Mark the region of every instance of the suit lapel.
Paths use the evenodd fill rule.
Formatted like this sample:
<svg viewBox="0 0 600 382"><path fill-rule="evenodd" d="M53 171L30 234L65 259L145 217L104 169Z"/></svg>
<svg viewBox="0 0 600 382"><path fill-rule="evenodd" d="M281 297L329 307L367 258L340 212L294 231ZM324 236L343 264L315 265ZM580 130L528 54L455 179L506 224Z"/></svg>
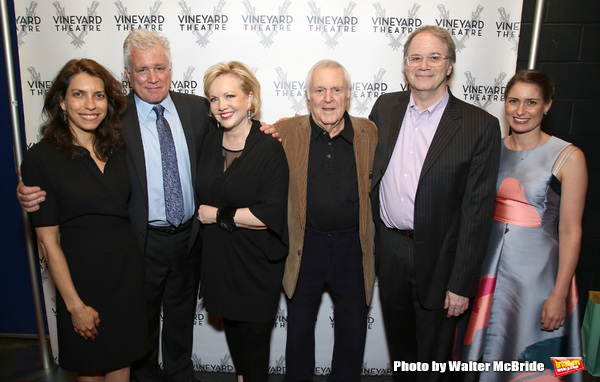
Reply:
<svg viewBox="0 0 600 382"><path fill-rule="evenodd" d="M388 162L391 157L398 139L399 133L404 119L410 96L410 92L402 92L398 99L398 104L393 108L392 112L391 121L397 121L396 123L392 123L387 141L388 144L387 149L387 154Z"/></svg>
<svg viewBox="0 0 600 382"><path fill-rule="evenodd" d="M369 152L369 136L364 133L364 129L362 123L353 117L350 117L354 134L354 138L353 145L355 161L356 161L357 175L358 179L368 179L368 173L371 169L369 167L369 155L361 155ZM359 189L365 184L359 181L358 183ZM368 190L358 190L362 193L368 193Z"/></svg>
<svg viewBox="0 0 600 382"><path fill-rule="evenodd" d="M301 161L299 168L301 172L298 179L304 180L298 183L300 187L298 196L299 204L300 221L303 228L306 226L306 217L307 195L307 187L308 171L309 153L312 133L309 116L301 119L301 141L304 142L300 145L301 149L299 160Z"/></svg>
<svg viewBox="0 0 600 382"><path fill-rule="evenodd" d="M181 122L188 148L192 180L192 184L195 184L197 170L196 166L197 166L196 160L192 158L197 158L196 147L195 143L196 141L192 117L193 114L188 105L180 99L178 93L174 92L170 92L170 95L174 103L177 110L177 113Z"/></svg>
<svg viewBox="0 0 600 382"><path fill-rule="evenodd" d="M127 149L131 156L135 170L130 176L132 177L136 176L143 190L143 194L147 197L148 194L144 152L142 139L133 92L131 92L127 98L127 108L125 113L122 118L123 134L125 138Z"/></svg>
<svg viewBox="0 0 600 382"><path fill-rule="evenodd" d="M436 161L456 132L460 126L459 121L461 117L461 111L456 102L454 97L450 93L450 98L441 119L426 156L423 165L419 180L419 182Z"/></svg>

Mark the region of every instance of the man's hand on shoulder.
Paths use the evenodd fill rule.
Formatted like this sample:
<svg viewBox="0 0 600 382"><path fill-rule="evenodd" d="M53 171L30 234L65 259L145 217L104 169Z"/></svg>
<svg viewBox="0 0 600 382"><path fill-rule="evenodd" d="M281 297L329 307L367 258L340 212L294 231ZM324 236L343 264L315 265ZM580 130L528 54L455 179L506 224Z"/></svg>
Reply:
<svg viewBox="0 0 600 382"><path fill-rule="evenodd" d="M272 135L272 137L278 139L281 143L281 139L279 134L273 125L262 122L261 125L260 130L264 132L264 133L268 135Z"/></svg>

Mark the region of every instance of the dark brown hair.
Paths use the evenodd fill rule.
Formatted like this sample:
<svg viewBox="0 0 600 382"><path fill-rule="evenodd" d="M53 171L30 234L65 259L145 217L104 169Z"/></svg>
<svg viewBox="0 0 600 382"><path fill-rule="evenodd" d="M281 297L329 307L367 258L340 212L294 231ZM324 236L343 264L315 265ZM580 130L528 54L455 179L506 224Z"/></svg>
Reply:
<svg viewBox="0 0 600 382"><path fill-rule="evenodd" d="M505 88L505 98L514 85L519 82L537 85L541 91L545 103L549 102L553 99L555 86L553 81L544 73L540 71L531 69L525 69L518 72L510 79Z"/></svg>
<svg viewBox="0 0 600 382"><path fill-rule="evenodd" d="M103 83L108 105L106 117L94 131L94 152L101 160L105 160L118 148L124 144L120 129L120 117L124 113L127 101L124 95L122 86L106 68L91 59L73 59L66 63L57 75L49 89L45 94L43 110L45 121L41 128L41 134L43 138L63 152L70 158L75 158L81 156L82 152L76 148L73 142L73 135L59 103L65 99L67 90L73 77L78 74L83 73L100 78Z"/></svg>

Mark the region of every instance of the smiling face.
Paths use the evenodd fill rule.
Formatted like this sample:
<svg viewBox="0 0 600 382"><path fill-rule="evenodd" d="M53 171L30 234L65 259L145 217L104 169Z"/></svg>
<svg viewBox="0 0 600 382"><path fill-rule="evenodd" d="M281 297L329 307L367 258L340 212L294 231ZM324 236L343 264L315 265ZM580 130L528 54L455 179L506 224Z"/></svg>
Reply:
<svg viewBox="0 0 600 382"><path fill-rule="evenodd" d="M329 132L336 127L343 123L343 116L349 104L348 91L343 69L338 67L323 67L314 70L309 91L311 96L308 102L309 111L317 125Z"/></svg>
<svg viewBox="0 0 600 382"><path fill-rule="evenodd" d="M505 98L505 115L507 122L514 133L521 134L529 132L540 128L544 113L550 109L552 103L551 99L547 104L544 100L542 91L538 85L522 82L518 82L514 84Z"/></svg>
<svg viewBox="0 0 600 382"><path fill-rule="evenodd" d="M69 126L71 131L75 137L80 137L84 134L92 133L106 117L108 105L104 84L100 78L84 73L80 73L73 76L66 91L65 98L60 101L60 107L66 112Z"/></svg>
<svg viewBox="0 0 600 382"><path fill-rule="evenodd" d="M248 125L247 114L251 107L253 96L251 91L247 96L241 88L239 79L230 74L225 74L219 76L213 81L208 90L207 98L209 99L211 112L222 127L226 129L232 129L242 125Z"/></svg>
<svg viewBox="0 0 600 382"><path fill-rule="evenodd" d="M130 69L126 68L126 74L131 84L136 95L146 102L152 104L158 104L167 97L171 83L171 67L167 56L163 47L159 45L144 50L135 48L131 48Z"/></svg>
<svg viewBox="0 0 600 382"><path fill-rule="evenodd" d="M418 66L408 66L404 63L404 70L406 79L410 85L413 93L437 99L441 98L446 91L447 77L452 72L454 63L448 60L442 65L438 67L431 67L425 58ZM444 56L448 55L448 48L446 42L440 38L427 31L424 31L414 36L407 50L407 56L411 56L418 55L424 57L435 55L439 55Z"/></svg>

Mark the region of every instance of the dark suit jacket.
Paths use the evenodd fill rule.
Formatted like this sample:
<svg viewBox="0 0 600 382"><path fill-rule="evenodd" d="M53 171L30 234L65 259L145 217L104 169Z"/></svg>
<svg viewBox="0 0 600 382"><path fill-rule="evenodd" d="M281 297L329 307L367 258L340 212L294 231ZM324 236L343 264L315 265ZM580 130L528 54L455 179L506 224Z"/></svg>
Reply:
<svg viewBox="0 0 600 382"><path fill-rule="evenodd" d="M443 309L446 289L463 297L471 297L475 295L482 262L487 248L492 217L501 144L499 121L483 110L462 101L451 95L425 159L416 194L414 210L414 228L415 262L418 295L421 305L427 309ZM371 196L376 227L382 224L379 207L379 185L391 158L409 101L410 92L387 93L378 98L369 117L378 126L379 142L375 152ZM376 254L380 251L376 241Z"/></svg>
<svg viewBox="0 0 600 382"><path fill-rule="evenodd" d="M132 192L129 206L131 223L141 248L145 251L146 238L148 219L148 197L145 158L142 140L133 92L127 96L127 109L121 120L125 141L132 186ZM209 114L208 102L204 97L174 92L169 93L175 105L184 130L190 157L192 185L196 184L197 162L204 137L212 123ZM199 221L193 217L192 232L189 248L190 252L199 233Z"/></svg>

